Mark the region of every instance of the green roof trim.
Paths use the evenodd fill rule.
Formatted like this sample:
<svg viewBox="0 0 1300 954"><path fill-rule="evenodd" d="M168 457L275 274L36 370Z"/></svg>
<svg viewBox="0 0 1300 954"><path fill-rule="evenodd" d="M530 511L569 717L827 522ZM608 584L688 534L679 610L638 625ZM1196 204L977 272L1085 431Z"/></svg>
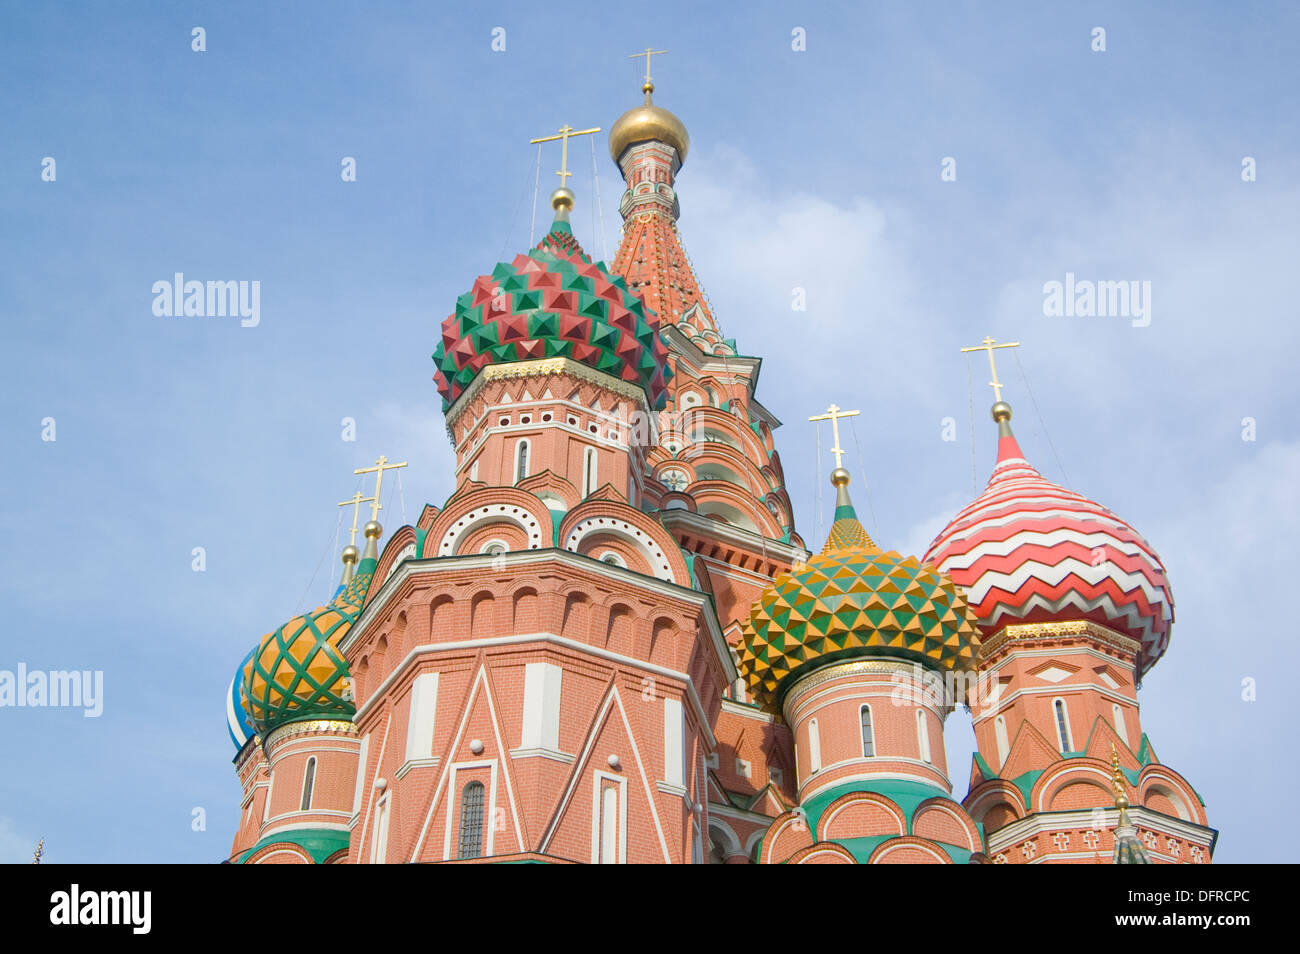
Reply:
<svg viewBox="0 0 1300 954"><path fill-rule="evenodd" d="M973 759L984 781L996 777L996 773L992 771L983 756L978 752L973 752Z"/></svg>
<svg viewBox="0 0 1300 954"><path fill-rule="evenodd" d="M350 842L350 832L329 829L299 829L274 833L264 838L240 856L238 864L245 864L248 858L265 847L275 844L288 843L296 845L304 849L316 864L321 864L329 857L342 849L348 849Z"/></svg>
<svg viewBox="0 0 1300 954"><path fill-rule="evenodd" d="M908 833L911 834L911 816L919 804L931 798L940 797L955 802L949 794L936 786L905 779L883 779L859 780L836 785L816 795L802 805L814 834L822 814L828 805L840 796L855 792L870 792L883 795L896 803L903 811L908 821Z"/></svg>

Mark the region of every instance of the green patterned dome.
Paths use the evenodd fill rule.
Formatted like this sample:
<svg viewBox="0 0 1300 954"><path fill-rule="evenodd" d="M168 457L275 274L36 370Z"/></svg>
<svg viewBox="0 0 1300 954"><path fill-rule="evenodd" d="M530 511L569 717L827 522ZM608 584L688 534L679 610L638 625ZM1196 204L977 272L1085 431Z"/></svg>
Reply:
<svg viewBox="0 0 1300 954"><path fill-rule="evenodd" d="M355 712L350 690L350 677L347 663L339 650L339 643L360 614L367 588L375 568L374 559L366 559L358 566L356 575L347 586L341 587L329 603L303 615L295 617L265 636L244 669L243 696L245 707L256 730L263 736L276 727L291 722L315 719L351 719Z"/></svg>
<svg viewBox="0 0 1300 954"><path fill-rule="evenodd" d="M582 251L567 221L559 217L536 248L508 263L499 263L490 275L478 276L470 291L458 297L455 312L442 323L442 336L433 355L436 381L446 412L485 366L556 357L568 358L643 388L652 409L661 409L666 401L666 383L671 377L666 347L659 336L659 319L626 285L622 277L611 274L602 263L596 264Z"/></svg>
<svg viewBox="0 0 1300 954"><path fill-rule="evenodd" d="M847 493L848 472L837 471L841 478L834 524L823 551L804 565L777 577L758 598L742 631L741 670L757 703L774 710L794 674L848 657L891 656L914 660L935 670L965 670L972 666L980 644L975 618L963 594L947 575L913 557L879 550L858 521Z"/></svg>

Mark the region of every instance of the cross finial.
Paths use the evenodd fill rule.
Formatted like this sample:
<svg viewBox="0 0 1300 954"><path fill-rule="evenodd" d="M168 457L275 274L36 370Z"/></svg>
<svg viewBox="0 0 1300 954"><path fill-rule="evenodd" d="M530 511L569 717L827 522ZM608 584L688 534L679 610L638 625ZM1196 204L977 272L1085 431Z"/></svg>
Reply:
<svg viewBox="0 0 1300 954"><path fill-rule="evenodd" d="M1019 342L996 343L994 338L987 336L982 341L981 345L961 348L961 352L965 353L977 351L987 351L990 365L992 379L989 383L995 393L995 402L1002 402L1001 390L1004 386L998 379L993 351L997 349L1019 347Z"/></svg>
<svg viewBox="0 0 1300 954"><path fill-rule="evenodd" d="M355 547L355 536L358 531L357 523L360 503L372 500L372 498L364 497L360 491L356 491L351 499L339 503L338 507L353 506L354 511L350 533L349 546Z"/></svg>
<svg viewBox="0 0 1300 954"><path fill-rule="evenodd" d="M375 494L370 498L365 498L370 501L371 509L371 521L377 521L379 509L382 509L381 496L382 479L385 471L407 467L407 462L389 463L385 455L380 455L374 466L355 470L354 474L359 475L370 473L376 473Z"/></svg>
<svg viewBox="0 0 1300 954"><path fill-rule="evenodd" d="M566 124L560 128L558 135L531 139L529 144L536 144L558 140L562 141L562 158L561 169L556 172L560 179L560 186L564 188L566 178L572 175L567 169L567 162L568 142L571 137L596 133L601 131L600 126L582 130L575 130L570 126Z"/></svg>
<svg viewBox="0 0 1300 954"><path fill-rule="evenodd" d="M653 83L651 78L650 65L650 60L653 55L661 55L666 54L670 51L662 50L654 51L651 47L647 47L644 51L634 54L630 54L629 58L637 58L644 57L646 61L646 68L643 87L644 91L650 92L653 91Z"/></svg>
<svg viewBox="0 0 1300 954"><path fill-rule="evenodd" d="M840 447L838 425L838 419L860 415L860 410L843 410L835 404L831 404L826 414L809 417L809 422L817 422L825 420L830 420L832 424L834 445L830 452L836 456L836 469L842 469L842 458L845 451Z"/></svg>

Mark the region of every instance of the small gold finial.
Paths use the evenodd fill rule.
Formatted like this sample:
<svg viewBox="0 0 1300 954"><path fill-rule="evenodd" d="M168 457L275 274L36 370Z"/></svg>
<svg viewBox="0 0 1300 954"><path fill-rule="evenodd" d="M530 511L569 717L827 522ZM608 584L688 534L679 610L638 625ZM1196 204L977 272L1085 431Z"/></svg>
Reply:
<svg viewBox="0 0 1300 954"><path fill-rule="evenodd" d="M371 520L366 523L363 529L363 533L367 540L376 540L382 533L382 527L376 520Z"/></svg>
<svg viewBox="0 0 1300 954"><path fill-rule="evenodd" d="M1112 741L1111 746L1112 778L1112 784L1115 794L1115 802L1120 811L1120 824L1127 824L1126 810L1130 805L1125 789L1118 753Z"/></svg>
<svg viewBox="0 0 1300 954"><path fill-rule="evenodd" d="M42 837L39 841L33 857L32 864L37 865L41 864L41 859L43 855L43 847L44 841Z"/></svg>
<svg viewBox="0 0 1300 954"><path fill-rule="evenodd" d="M966 353L978 351L987 351L989 359L992 379L988 384L994 389L995 401L993 408L994 421L1010 420L1010 406L1002 401L1001 391L1004 386L998 378L994 358L993 351L998 349L1019 347L1019 342L996 343L995 339L987 335L979 346L965 347L960 349L962 353ZM1005 409L1005 417L999 417L1000 408Z"/></svg>
<svg viewBox="0 0 1300 954"><path fill-rule="evenodd" d="M838 419L860 415L860 411L856 410L847 411L840 408L833 403L826 414L809 417L809 422L817 422L829 419L832 423L834 445L830 452L836 456L836 470L832 474L832 482L836 487L841 486L836 482L835 473L842 472L846 477L848 473L842 466L842 458L845 452L840 446L838 426ZM847 478L843 482L847 484Z"/></svg>
<svg viewBox="0 0 1300 954"><path fill-rule="evenodd" d="M666 54L670 51L664 50L654 50L648 46L644 51L634 54L630 54L628 58L637 58L644 57L646 61L645 74L642 87L642 91L646 94L648 106L650 103L650 96L653 92L655 88L651 77L650 68L650 60L653 55L661 55Z"/></svg>
<svg viewBox="0 0 1300 954"><path fill-rule="evenodd" d="M382 486L382 479L385 471L403 468L408 466L407 462L389 463L386 456L380 455L373 467L363 468L354 470L354 475L362 475L368 473L376 473L376 483L374 495L370 498L363 498L369 500L371 504L371 522L377 521L378 514L382 507L380 495Z"/></svg>
<svg viewBox="0 0 1300 954"><path fill-rule="evenodd" d="M560 179L560 187L552 197L553 208L559 208L555 203L557 194L562 190L568 194L571 199L573 194L566 189L566 178L573 176L567 169L568 141L575 136L593 134L601 131L600 126L582 130L575 130L566 124L560 128L558 135L530 139L530 144L536 144L558 140L562 142L562 156L561 169L556 172ZM572 207L571 201L568 207Z"/></svg>

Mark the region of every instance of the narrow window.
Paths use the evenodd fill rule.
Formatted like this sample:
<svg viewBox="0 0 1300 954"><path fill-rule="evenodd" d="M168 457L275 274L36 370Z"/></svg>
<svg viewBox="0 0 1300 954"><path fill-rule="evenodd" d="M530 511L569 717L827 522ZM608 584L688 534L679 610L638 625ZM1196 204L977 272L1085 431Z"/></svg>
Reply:
<svg viewBox="0 0 1300 954"><path fill-rule="evenodd" d="M921 760L928 763L931 762L931 756L930 743L928 735L925 713L924 709L917 709L916 715L919 750Z"/></svg>
<svg viewBox="0 0 1300 954"><path fill-rule="evenodd" d="M584 455L584 487L583 494L584 498L592 493L596 487L597 473L597 460L595 448L587 448Z"/></svg>
<svg viewBox="0 0 1300 954"><path fill-rule="evenodd" d="M1005 718L1000 715L995 719L995 740L999 762L999 768L1004 764L1009 753L1009 744Z"/></svg>
<svg viewBox="0 0 1300 954"><path fill-rule="evenodd" d="M1126 743L1128 742L1128 737L1124 715L1122 708L1117 704L1113 704L1112 708L1114 720L1114 726L1119 735L1123 738Z"/></svg>
<svg viewBox="0 0 1300 954"><path fill-rule="evenodd" d="M820 738L818 720L812 719L809 723L808 731L809 735L809 747L810 773L815 773L821 769Z"/></svg>
<svg viewBox="0 0 1300 954"><path fill-rule="evenodd" d="M863 757L874 757L874 746L871 710L869 706L863 705L860 711L862 750Z"/></svg>
<svg viewBox="0 0 1300 954"><path fill-rule="evenodd" d="M528 440L521 440L517 443L516 458L516 477L515 482L517 483L528 476L529 444Z"/></svg>
<svg viewBox="0 0 1300 954"><path fill-rule="evenodd" d="M462 789L461 806L461 814L458 859L469 859L482 857L483 816L485 789L481 782L471 781Z"/></svg>
<svg viewBox="0 0 1300 954"><path fill-rule="evenodd" d="M306 811L311 808L317 761L314 756L309 758L306 765L300 806L300 810Z"/></svg>
<svg viewBox="0 0 1300 954"><path fill-rule="evenodd" d="M1056 719L1059 746L1062 753L1072 751L1070 739L1067 713L1064 701L1058 698L1053 703Z"/></svg>

